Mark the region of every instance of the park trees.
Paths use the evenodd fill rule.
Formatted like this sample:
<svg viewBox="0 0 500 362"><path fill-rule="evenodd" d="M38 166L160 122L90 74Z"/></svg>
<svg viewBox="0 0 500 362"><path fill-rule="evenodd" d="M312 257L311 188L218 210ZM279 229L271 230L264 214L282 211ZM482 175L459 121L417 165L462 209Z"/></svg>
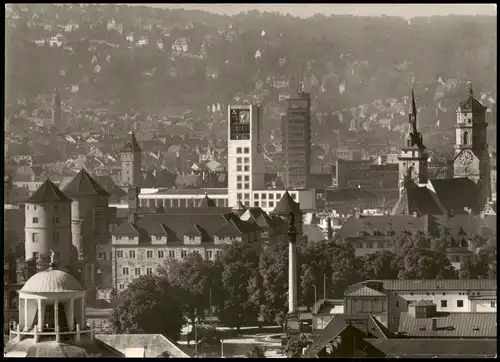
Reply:
<svg viewBox="0 0 500 362"><path fill-rule="evenodd" d="M212 292L216 295L218 294L219 284L217 280L216 272L213 261L205 260L198 254L190 254L184 260L169 259L162 265L157 270L160 276L165 277L170 285L178 290L178 298L181 304L183 313L189 320L194 328L195 319L204 317L205 311L211 307L210 302Z"/></svg>
<svg viewBox="0 0 500 362"><path fill-rule="evenodd" d="M117 302L112 314L110 321L112 327L115 333L120 334L139 334L143 333L150 334L161 334L172 340L177 341L180 335L181 329L184 324L184 319L182 315L181 302L177 297L179 292L175 287L171 286L166 278L158 275L146 275L136 279L122 292L118 295Z"/></svg>

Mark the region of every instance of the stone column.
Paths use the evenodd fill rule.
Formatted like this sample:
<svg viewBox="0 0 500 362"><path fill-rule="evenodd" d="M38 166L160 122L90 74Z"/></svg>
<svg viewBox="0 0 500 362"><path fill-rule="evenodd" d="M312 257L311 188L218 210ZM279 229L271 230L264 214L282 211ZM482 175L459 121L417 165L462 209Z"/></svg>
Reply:
<svg viewBox="0 0 500 362"><path fill-rule="evenodd" d="M71 298L69 303L68 318L69 318L68 325L70 331L73 331L75 326L74 325L74 305L75 301L74 298Z"/></svg>
<svg viewBox="0 0 500 362"><path fill-rule="evenodd" d="M60 341L59 326L59 315L58 300L55 300L54 303L54 324L56 336L56 342L58 342Z"/></svg>
<svg viewBox="0 0 500 362"><path fill-rule="evenodd" d="M289 245L289 278L288 282L289 286L288 296L289 302L289 313L295 313L297 310L297 272L296 249L296 231L295 226L292 222L295 220L290 220L288 233Z"/></svg>
<svg viewBox="0 0 500 362"><path fill-rule="evenodd" d="M24 306L24 331L28 331L29 327L28 320L28 305L27 301L29 301L25 298L20 298L20 305L23 304ZM24 301L22 304L21 301Z"/></svg>
<svg viewBox="0 0 500 362"><path fill-rule="evenodd" d="M40 299L37 300L38 306L38 331L42 332L43 330L43 319L42 300Z"/></svg>
<svg viewBox="0 0 500 362"><path fill-rule="evenodd" d="M82 330L84 330L86 329L85 320L85 298L83 297L81 297L81 319L80 323Z"/></svg>

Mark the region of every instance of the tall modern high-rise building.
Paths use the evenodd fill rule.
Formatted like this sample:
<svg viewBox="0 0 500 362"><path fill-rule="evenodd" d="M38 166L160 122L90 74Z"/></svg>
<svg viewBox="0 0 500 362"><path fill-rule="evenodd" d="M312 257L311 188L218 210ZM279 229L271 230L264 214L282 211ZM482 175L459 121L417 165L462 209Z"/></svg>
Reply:
<svg viewBox="0 0 500 362"><path fill-rule="evenodd" d="M311 143L311 122L310 109L311 103L310 94L300 91L297 95L288 99L287 106L286 115L282 117L282 123L281 127L285 169L283 176L283 183L286 188L307 188L309 183L310 167Z"/></svg>
<svg viewBox="0 0 500 362"><path fill-rule="evenodd" d="M252 190L265 189L264 174L264 160L262 142L260 138L261 134L262 120L260 107L255 105L228 106L228 207L236 207L239 201L246 206L251 206L252 198Z"/></svg>

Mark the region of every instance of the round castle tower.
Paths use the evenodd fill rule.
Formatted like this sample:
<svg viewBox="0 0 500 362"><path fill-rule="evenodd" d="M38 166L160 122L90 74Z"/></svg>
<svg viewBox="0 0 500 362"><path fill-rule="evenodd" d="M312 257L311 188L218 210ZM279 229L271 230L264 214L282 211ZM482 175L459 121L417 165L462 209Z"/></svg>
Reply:
<svg viewBox="0 0 500 362"><path fill-rule="evenodd" d="M71 224L71 200L54 184L50 180L46 180L34 194L29 199L25 201L25 259L28 260L34 257L38 258L43 255L47 255L52 251L56 253L62 265L66 266L71 264L72 249Z"/></svg>

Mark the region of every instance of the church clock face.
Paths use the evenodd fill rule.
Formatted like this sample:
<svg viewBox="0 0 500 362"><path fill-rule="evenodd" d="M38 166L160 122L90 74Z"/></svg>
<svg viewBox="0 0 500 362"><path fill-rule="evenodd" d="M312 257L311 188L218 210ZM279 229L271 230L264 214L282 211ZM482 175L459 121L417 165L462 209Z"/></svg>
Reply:
<svg viewBox="0 0 500 362"><path fill-rule="evenodd" d="M465 151L459 156L459 160L462 165L467 166L471 165L471 164L473 161L473 156L471 152L469 151Z"/></svg>
<svg viewBox="0 0 500 362"><path fill-rule="evenodd" d="M232 109L230 113L230 140L250 140L250 109Z"/></svg>

